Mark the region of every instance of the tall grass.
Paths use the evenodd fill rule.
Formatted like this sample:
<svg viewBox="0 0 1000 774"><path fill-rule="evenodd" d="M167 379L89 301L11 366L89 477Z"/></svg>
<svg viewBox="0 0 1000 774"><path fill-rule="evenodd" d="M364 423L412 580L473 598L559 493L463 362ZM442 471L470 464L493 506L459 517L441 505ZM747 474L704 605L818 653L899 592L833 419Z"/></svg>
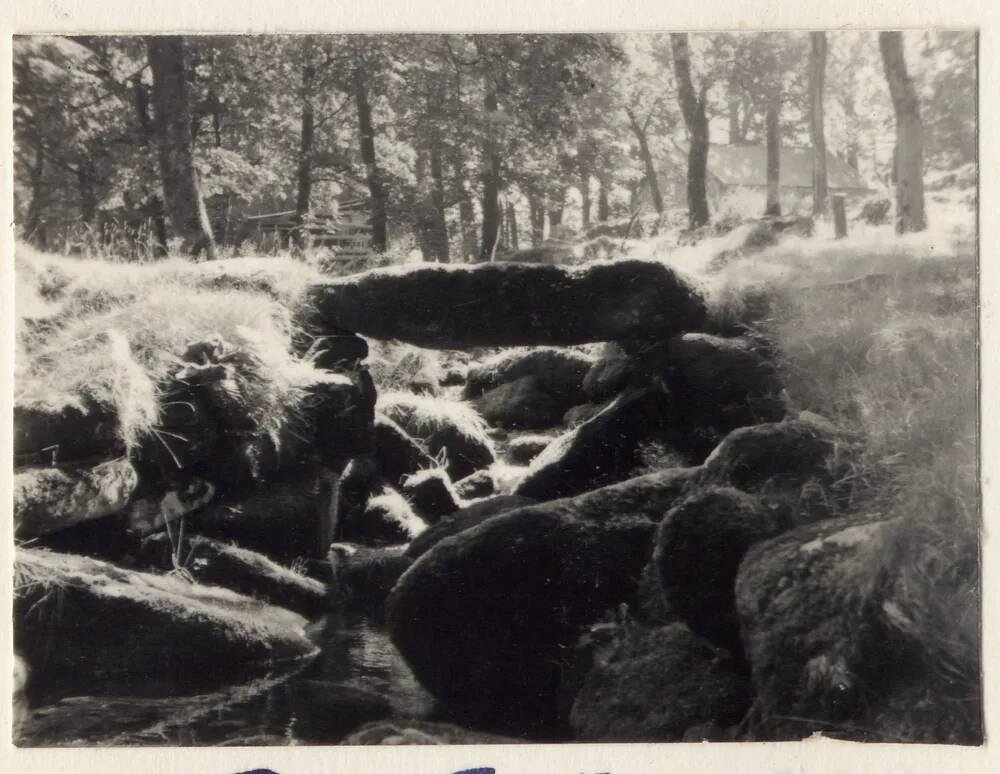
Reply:
<svg viewBox="0 0 1000 774"><path fill-rule="evenodd" d="M19 244L16 255L17 343L15 366L15 399L18 404L55 408L80 402L85 397L116 410L120 420L120 431L127 446L134 446L157 426L164 383L177 368L187 345L215 334L249 355L238 374L241 400L258 429L276 438L289 413L296 411L306 387L326 378L308 362L291 354L295 312L314 273L301 264L277 259L244 259L197 265L178 259L143 265L110 263L98 260L64 258L42 254Z"/></svg>
<svg viewBox="0 0 1000 774"><path fill-rule="evenodd" d="M926 657L926 671L940 712L951 714L956 735L979 727L979 534L977 362L977 269L972 253L960 247L921 251L917 238L867 251L862 244L813 248L804 255L786 242L732 273L713 293L714 313L720 317L738 317L749 290L769 296L769 314L755 323L755 332L772 341L792 407L820 413L864 443L833 494L843 512L871 518L902 517L905 528L887 545L872 553L891 585L882 614L889 630L917 644Z"/></svg>

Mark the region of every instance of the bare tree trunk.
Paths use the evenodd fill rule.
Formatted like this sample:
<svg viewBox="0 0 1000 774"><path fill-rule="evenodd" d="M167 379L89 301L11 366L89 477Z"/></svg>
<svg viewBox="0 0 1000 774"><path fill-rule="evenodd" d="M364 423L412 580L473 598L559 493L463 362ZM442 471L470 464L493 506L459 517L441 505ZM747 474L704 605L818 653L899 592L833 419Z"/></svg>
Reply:
<svg viewBox="0 0 1000 774"><path fill-rule="evenodd" d="M551 205L548 209L548 213L550 228L550 239L551 237L551 228L562 224L565 205L566 188L562 187L557 191L553 197Z"/></svg>
<svg viewBox="0 0 1000 774"><path fill-rule="evenodd" d="M471 256L475 256L478 249L475 224L475 213L472 198L469 192L465 175L465 165L461 149L458 145L452 145L450 157L457 194L459 209L459 224L461 233L460 254L460 260L465 263Z"/></svg>
<svg viewBox="0 0 1000 774"><path fill-rule="evenodd" d="M97 216L98 201L95 186L96 173L91 161L81 162L76 172L77 184L80 200L80 209L81 221L89 226L94 226Z"/></svg>
<svg viewBox="0 0 1000 774"><path fill-rule="evenodd" d="M687 33L672 33L670 37L681 108L690 138L688 162L687 191L690 228L696 228L708 223L709 219L706 184L709 131L706 110L706 84L702 84L700 93L696 95L692 82Z"/></svg>
<svg viewBox="0 0 1000 774"><path fill-rule="evenodd" d="M780 128L780 118L781 96L779 91L775 90L768 102L766 117L767 182L767 198L764 216L781 216L780 187L780 151L781 147Z"/></svg>
<svg viewBox="0 0 1000 774"><path fill-rule="evenodd" d="M515 208L513 203L508 202L506 209L506 219L508 228L509 238L508 245L511 250L516 251L519 249L519 241L518 228Z"/></svg>
<svg viewBox="0 0 1000 774"><path fill-rule="evenodd" d="M898 32L880 32L879 43L896 119L896 149L894 165L896 193L896 232L901 233L924 230L927 226L922 178L923 166L923 131L916 91L907 70L903 48L902 34Z"/></svg>
<svg viewBox="0 0 1000 774"><path fill-rule="evenodd" d="M590 182L590 174L588 169L581 170L580 182L581 204L581 216L582 228L585 230L589 228L591 224L591 205Z"/></svg>
<svg viewBox="0 0 1000 774"><path fill-rule="evenodd" d="M315 67L309 59L311 55L311 45L306 38L302 54L305 59L302 68L301 99L302 110L301 115L300 144L297 173L297 192L295 217L297 225L295 236L296 243L300 248L304 246L306 239L305 225L311 208L312 176L315 120L313 98L315 76L316 72Z"/></svg>
<svg viewBox="0 0 1000 774"><path fill-rule="evenodd" d="M450 263L450 254L449 241L446 217L444 178L440 138L436 136L431 139L430 158L430 169L432 185L431 196L433 207L433 220L430 238L436 262Z"/></svg>
<svg viewBox="0 0 1000 774"><path fill-rule="evenodd" d="M44 176L46 156L41 131L35 131L35 158L31 173L31 199L26 215L24 232L27 239L41 249L47 249L47 235L44 227L42 214L44 207Z"/></svg>
<svg viewBox="0 0 1000 774"><path fill-rule="evenodd" d="M182 36L148 36L146 40L149 62L153 80L152 93L159 153L159 162L167 216L173 229L182 238L182 251L197 256L204 250L208 259L213 260L216 256L213 234L202 196L194 160L191 107L188 92L185 57L185 44Z"/></svg>
<svg viewBox="0 0 1000 774"><path fill-rule="evenodd" d="M652 203L658 215L663 215L664 205L653 158L648 143L647 126L639 123L634 113L630 108L626 108L626 113L629 119L630 126L639 144L639 152L645 168L645 178L649 186Z"/></svg>
<svg viewBox="0 0 1000 774"><path fill-rule="evenodd" d="M538 196L529 193L528 197L529 201L531 228L531 241L532 247L537 247L541 245L544 239L544 226L545 212L544 207Z"/></svg>
<svg viewBox="0 0 1000 774"><path fill-rule="evenodd" d="M377 159L375 145L375 129L373 123L364 62L359 60L355 64L354 84L355 90L355 99L358 116L361 155L367 171L368 184L371 203L372 249L377 252L385 252L387 245L387 207L385 186Z"/></svg>
<svg viewBox="0 0 1000 774"><path fill-rule="evenodd" d="M810 114L810 130L813 149L813 215L821 215L826 213L828 200L828 184L826 150L824 127L824 109L823 98L827 52L827 40L824 32L813 32L810 36L811 43L809 76Z"/></svg>
<svg viewBox="0 0 1000 774"><path fill-rule="evenodd" d="M605 176L601 175L598 179L599 183L598 200L598 213L597 217L599 222L606 222L610 216L610 210L608 192L609 185Z"/></svg>
<svg viewBox="0 0 1000 774"><path fill-rule="evenodd" d="M487 133L483 153L483 173L482 236L479 260L488 261L493 256L500 225L499 193L500 189L500 158L495 139ZM484 100L484 106L487 113L496 113L498 109L497 95L494 86L487 75L486 90Z"/></svg>

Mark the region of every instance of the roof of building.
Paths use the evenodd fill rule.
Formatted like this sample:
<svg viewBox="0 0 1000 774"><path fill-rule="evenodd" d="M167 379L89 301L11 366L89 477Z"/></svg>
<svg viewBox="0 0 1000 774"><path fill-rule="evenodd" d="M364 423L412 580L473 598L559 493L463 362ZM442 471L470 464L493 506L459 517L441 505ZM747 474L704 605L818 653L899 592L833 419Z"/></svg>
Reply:
<svg viewBox="0 0 1000 774"><path fill-rule="evenodd" d="M766 147L761 145L740 145L710 144L708 166L709 172L725 185L765 186L767 182L767 158ZM782 147L780 157L780 184L784 187L812 188L813 149ZM858 172L827 151L827 172L829 188L864 189L869 188Z"/></svg>

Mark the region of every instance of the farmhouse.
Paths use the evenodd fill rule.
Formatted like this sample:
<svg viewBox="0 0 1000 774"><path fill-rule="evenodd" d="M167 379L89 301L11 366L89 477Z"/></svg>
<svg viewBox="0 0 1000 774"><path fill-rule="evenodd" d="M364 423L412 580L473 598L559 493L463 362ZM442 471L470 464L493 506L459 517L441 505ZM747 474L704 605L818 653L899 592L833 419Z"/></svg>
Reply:
<svg viewBox="0 0 1000 774"><path fill-rule="evenodd" d="M747 145L711 144L708 157L706 185L711 206L716 210L729 198L760 198L762 209L767 187L767 158L766 147L762 145ZM803 202L809 201L812 193L812 174L813 152L811 148L782 147L780 157L780 185L783 208L794 210ZM680 147L656 160L657 178L666 207L686 207L686 149ZM872 190L857 171L828 151L827 156L828 185L831 194L844 194L850 199L867 196ZM644 205L651 202L647 182L643 181L640 191L640 199Z"/></svg>

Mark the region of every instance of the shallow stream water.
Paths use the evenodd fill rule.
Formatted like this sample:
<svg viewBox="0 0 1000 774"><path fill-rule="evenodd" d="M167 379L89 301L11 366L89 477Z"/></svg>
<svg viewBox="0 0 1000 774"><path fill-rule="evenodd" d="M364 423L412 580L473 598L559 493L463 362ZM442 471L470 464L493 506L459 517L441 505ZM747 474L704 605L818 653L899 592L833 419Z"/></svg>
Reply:
<svg viewBox="0 0 1000 774"><path fill-rule="evenodd" d="M361 613L334 611L313 622L309 628L321 652L309 662L237 684L213 685L210 675L179 692L176 686L158 684L141 675L128 675L109 680L81 679L29 691L15 700L15 714L20 724L14 741L21 746L90 745L164 745L177 746L331 744L341 741L360 721L368 720L362 695L360 702L356 688L389 701L393 717L427 718L433 711L433 700L420 686L391 642L382 623Z"/></svg>

